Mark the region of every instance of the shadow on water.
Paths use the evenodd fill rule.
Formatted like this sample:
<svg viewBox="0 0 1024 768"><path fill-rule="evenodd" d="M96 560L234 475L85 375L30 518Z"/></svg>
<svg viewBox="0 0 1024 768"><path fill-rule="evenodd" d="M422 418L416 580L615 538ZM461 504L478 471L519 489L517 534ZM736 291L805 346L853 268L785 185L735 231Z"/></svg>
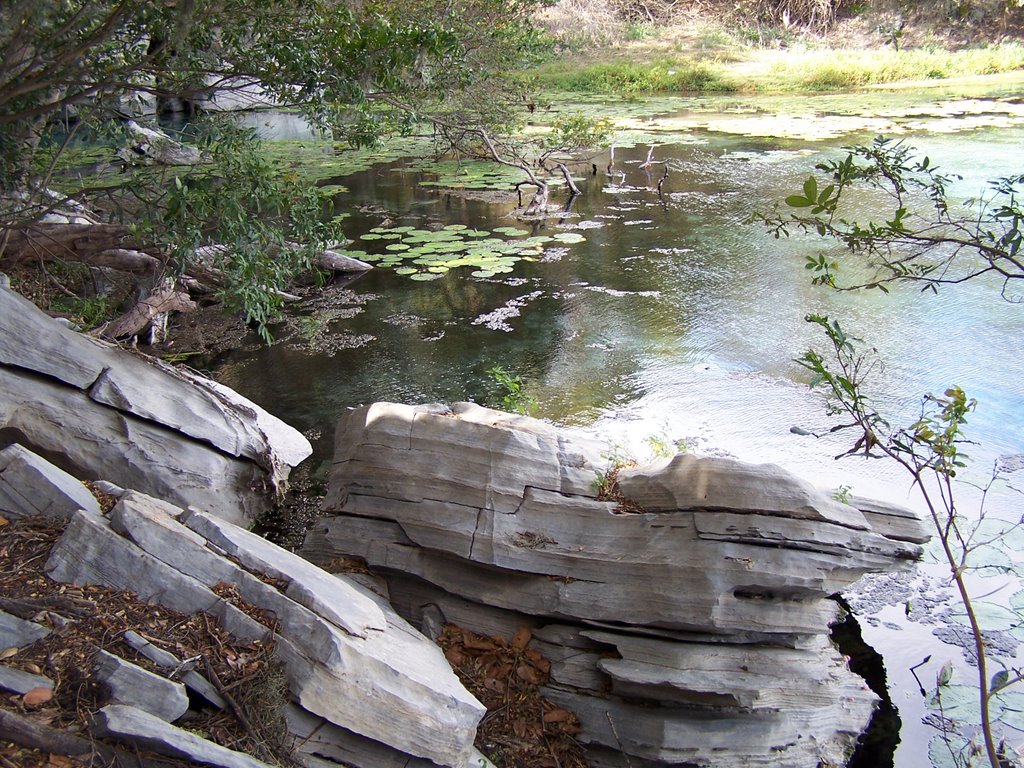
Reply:
<svg viewBox="0 0 1024 768"><path fill-rule="evenodd" d="M832 626L831 636L842 654L848 658L851 671L863 677L868 686L881 700L873 713L868 727L860 737L846 768L880 768L893 765L895 753L900 741L901 719L889 693L884 661L881 655L864 641L859 623L843 598L838 595L834 597L845 612L844 619Z"/></svg>

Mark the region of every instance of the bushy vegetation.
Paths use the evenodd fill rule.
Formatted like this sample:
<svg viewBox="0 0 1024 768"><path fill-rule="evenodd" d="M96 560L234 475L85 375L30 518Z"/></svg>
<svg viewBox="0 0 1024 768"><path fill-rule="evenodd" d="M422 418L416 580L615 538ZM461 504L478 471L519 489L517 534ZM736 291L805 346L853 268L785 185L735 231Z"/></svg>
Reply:
<svg viewBox="0 0 1024 768"><path fill-rule="evenodd" d="M536 73L538 83L544 87L555 90L579 93L604 93L632 95L679 92L733 92L741 89L739 84L730 78L721 67L713 63L695 62L671 59L663 59L653 64L630 61L605 62L582 66L572 63L553 63L540 69Z"/></svg>

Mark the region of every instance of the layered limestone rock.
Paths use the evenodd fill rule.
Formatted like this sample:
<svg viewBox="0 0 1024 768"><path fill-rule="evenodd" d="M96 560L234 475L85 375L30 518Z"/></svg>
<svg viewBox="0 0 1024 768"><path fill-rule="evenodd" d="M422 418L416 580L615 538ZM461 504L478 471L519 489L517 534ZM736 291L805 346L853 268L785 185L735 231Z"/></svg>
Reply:
<svg viewBox="0 0 1024 768"><path fill-rule="evenodd" d="M82 510L75 513L47 562L47 574L56 581L101 585L134 592L141 599L187 613L203 611L217 618L228 631L243 640L272 640L302 720L312 733L329 724L353 743L373 743L377 752L426 759L438 765L465 768L474 756L473 741L484 708L461 686L440 650L391 609L345 578L331 576L294 554L281 549L228 522L195 509L185 510L133 491L127 491L107 515ZM222 584L232 584L240 598L261 611L244 611L216 589ZM156 719L133 711L123 731L133 733L135 722L143 722L143 739ZM203 693L196 681L185 677L183 683ZM174 731L161 727L154 740ZM104 711L123 713L133 708L108 708Z"/></svg>
<svg viewBox="0 0 1024 768"><path fill-rule="evenodd" d="M579 715L594 766L816 766L822 762L841 763L868 720L876 699L829 641L828 633L840 610L830 597L866 573L890 570L915 560L926 537L913 514L875 502L861 509L837 502L778 467L687 455L617 472L620 491L644 511L624 514L616 502L597 499L598 479L606 466L597 449L540 422L467 405L415 407L380 403L348 412L337 426L335 459L325 512L308 537L302 554L319 563L345 555L361 558L386 581L392 604L414 623L440 615L476 631L511 635L519 625L532 628L534 646L553 661L547 696Z"/></svg>
<svg viewBox="0 0 1024 768"><path fill-rule="evenodd" d="M61 325L12 290L0 286L0 408L0 447L19 442L80 479L105 479L185 506L192 504L234 522L249 521L266 509L292 467L311 453L311 445L298 432L249 401L214 382L96 340Z"/></svg>

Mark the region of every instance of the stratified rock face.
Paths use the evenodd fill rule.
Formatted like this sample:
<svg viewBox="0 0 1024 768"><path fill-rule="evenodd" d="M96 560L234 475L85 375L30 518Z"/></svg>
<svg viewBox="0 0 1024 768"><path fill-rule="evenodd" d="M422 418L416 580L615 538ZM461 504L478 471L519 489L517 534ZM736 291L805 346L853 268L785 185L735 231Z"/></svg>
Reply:
<svg viewBox="0 0 1024 768"><path fill-rule="evenodd" d="M595 765L625 765L816 766L823 760L841 763L868 719L876 699L833 647L826 635L839 610L829 597L866 573L894 569L920 556L921 524L909 512L872 504L870 516L834 500L776 466L686 455L618 472L620 490L646 511L626 514L596 497L597 480L605 465L594 448L572 440L547 424L466 404L415 407L380 403L348 412L339 423L333 472L323 518L308 537L302 553L317 563L344 555L359 556L386 579L393 605L413 622L438 608L447 619L479 631L510 633L523 623L533 628L534 644L553 661L548 697L579 714Z"/></svg>
<svg viewBox="0 0 1024 768"><path fill-rule="evenodd" d="M77 509L84 509L99 512L99 506L95 498L83 484L72 476L19 445L15 444L0 450L0 513L10 518L17 518L38 515L64 520Z"/></svg>
<svg viewBox="0 0 1024 768"><path fill-rule="evenodd" d="M232 521L249 521L268 507L271 491L285 481L291 468L311 453L311 447L302 435L254 404L214 382L103 343L62 326L9 288L0 287L0 446L17 441L83 479L104 479L183 505L193 504Z"/></svg>
<svg viewBox="0 0 1024 768"><path fill-rule="evenodd" d="M276 655L284 666L292 696L315 731L325 722L377 744L380 751L424 758L440 765L464 768L471 758L476 727L485 710L459 683L439 648L417 632L393 610L344 578L329 575L305 560L223 520L194 509L186 511L134 491L126 492L108 515L78 510L49 556L47 574L56 581L100 585L135 592L139 598L187 613L203 611L217 618L226 630L245 640L273 638ZM272 627L243 612L228 599L217 594L217 585L230 583L242 599L274 618ZM203 690L186 677L183 681L195 690ZM150 720L133 713L130 722ZM127 712L109 706L105 712Z"/></svg>

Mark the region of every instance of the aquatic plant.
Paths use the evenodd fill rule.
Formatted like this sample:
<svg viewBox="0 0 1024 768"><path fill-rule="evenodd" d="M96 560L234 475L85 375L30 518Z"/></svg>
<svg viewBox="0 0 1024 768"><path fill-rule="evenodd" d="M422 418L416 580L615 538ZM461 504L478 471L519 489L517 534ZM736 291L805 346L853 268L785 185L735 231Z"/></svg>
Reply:
<svg viewBox="0 0 1024 768"><path fill-rule="evenodd" d="M503 390L502 403L503 409L510 412L528 415L537 408L538 404L536 399L526 391L526 386L521 376L509 372L499 365L495 365L487 371L495 383Z"/></svg>
<svg viewBox="0 0 1024 768"><path fill-rule="evenodd" d="M379 267L394 269L396 273L417 281L426 281L438 279L451 270L464 267L472 269L471 276L478 278L488 278L511 272L519 261L536 261L543 253L544 246L549 243L565 245L583 242L585 237L575 232L559 232L553 235L530 235L529 230L513 227L500 227L493 230L474 229L462 224L451 224L437 230L419 229L410 226L390 227L376 227L361 235L360 240L371 244L381 241L387 242L382 251L372 252L350 249L344 250L345 254L374 264Z"/></svg>

